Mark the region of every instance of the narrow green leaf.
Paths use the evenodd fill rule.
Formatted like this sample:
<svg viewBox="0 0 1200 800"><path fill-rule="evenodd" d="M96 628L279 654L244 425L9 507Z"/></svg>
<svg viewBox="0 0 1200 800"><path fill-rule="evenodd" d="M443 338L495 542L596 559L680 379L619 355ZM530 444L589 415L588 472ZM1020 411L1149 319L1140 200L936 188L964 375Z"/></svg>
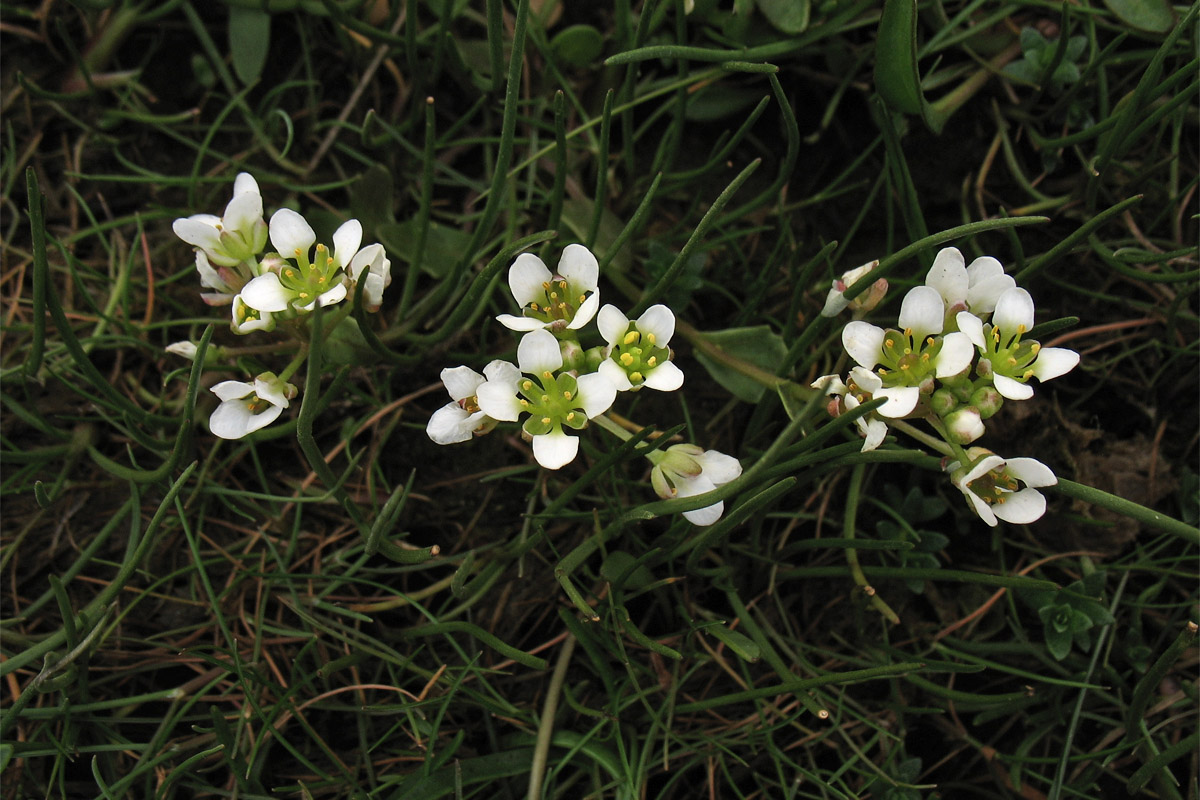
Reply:
<svg viewBox="0 0 1200 800"><path fill-rule="evenodd" d="M924 115L926 103L921 88L917 62L916 22L917 18L917 0L886 0L880 21L876 46L876 60L874 74L876 89L889 107L909 114Z"/></svg>

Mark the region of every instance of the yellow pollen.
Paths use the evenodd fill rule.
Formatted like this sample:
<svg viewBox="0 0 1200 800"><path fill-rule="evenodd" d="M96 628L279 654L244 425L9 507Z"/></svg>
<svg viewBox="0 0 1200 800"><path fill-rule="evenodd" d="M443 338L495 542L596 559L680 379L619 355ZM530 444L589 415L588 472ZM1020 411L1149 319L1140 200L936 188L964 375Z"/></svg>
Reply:
<svg viewBox="0 0 1200 800"><path fill-rule="evenodd" d="M1033 377L1034 373L1033 370L1027 370L1023 375L1023 379L1027 381L1029 378Z"/></svg>
<svg viewBox="0 0 1200 800"><path fill-rule="evenodd" d="M638 331L629 331L625 336L623 340L623 344L632 344L638 341L640 335Z"/></svg>
<svg viewBox="0 0 1200 800"><path fill-rule="evenodd" d="M926 338L926 345L929 346L929 345L933 345L935 341L934 337L931 336Z"/></svg>
<svg viewBox="0 0 1200 800"><path fill-rule="evenodd" d="M522 389L527 391L532 388L532 382L528 380L524 380L522 384Z"/></svg>
<svg viewBox="0 0 1200 800"><path fill-rule="evenodd" d="M550 292L549 294L549 298L552 302L553 301L558 299L558 294L555 292Z"/></svg>
<svg viewBox="0 0 1200 800"><path fill-rule="evenodd" d="M584 303L586 299L586 295L581 294L578 298L578 302L579 304L583 304Z"/></svg>
<svg viewBox="0 0 1200 800"><path fill-rule="evenodd" d="M909 365L905 363L900 365L900 369L903 371L907 371L909 369Z"/></svg>
<svg viewBox="0 0 1200 800"><path fill-rule="evenodd" d="M559 309L565 313L566 312L568 307L566 303L560 302L558 305L558 309Z"/></svg>
<svg viewBox="0 0 1200 800"><path fill-rule="evenodd" d="M541 402L546 404L549 400L549 396L547 395L542 395L541 398Z"/></svg>
<svg viewBox="0 0 1200 800"><path fill-rule="evenodd" d="M922 353L921 358L922 362L927 363L930 361L930 354L928 353Z"/></svg>
<svg viewBox="0 0 1200 800"><path fill-rule="evenodd" d="M307 299L309 297L309 293L305 292L300 292L298 296L303 299Z"/></svg>
<svg viewBox="0 0 1200 800"><path fill-rule="evenodd" d="M912 331L911 328L905 328L903 332L904 336L911 339L912 335Z"/></svg>
<svg viewBox="0 0 1200 800"><path fill-rule="evenodd" d="M295 251L295 257L297 258L301 258L302 254L302 250L299 248L295 248L294 253Z"/></svg>
<svg viewBox="0 0 1200 800"><path fill-rule="evenodd" d="M636 371L629 374L629 378L632 383L640 383L643 381L643 377L641 373Z"/></svg>
<svg viewBox="0 0 1200 800"><path fill-rule="evenodd" d="M881 368L877 371L877 374L881 377L885 376L887 375L889 371L887 369Z"/></svg>
<svg viewBox="0 0 1200 800"><path fill-rule="evenodd" d="M1040 343L1034 342L1031 346L1032 353L1036 355L1040 351L1041 347Z"/></svg>
<svg viewBox="0 0 1200 800"><path fill-rule="evenodd" d="M519 404L523 407L529 407L529 403L526 399L522 398L520 399L519 400Z"/></svg>
<svg viewBox="0 0 1200 800"><path fill-rule="evenodd" d="M568 287L567 281L563 280L558 282L561 289L566 290Z"/></svg>
<svg viewBox="0 0 1200 800"><path fill-rule="evenodd" d="M646 333L647 342L652 346L656 344L656 336L652 333Z"/></svg>
<svg viewBox="0 0 1200 800"><path fill-rule="evenodd" d="M908 347L904 348L903 352L906 356L912 354L912 349Z"/></svg>
<svg viewBox="0 0 1200 800"><path fill-rule="evenodd" d="M634 360L631 354L627 353L622 353L620 357L620 362L625 366L631 366Z"/></svg>
<svg viewBox="0 0 1200 800"><path fill-rule="evenodd" d="M542 420L542 424L547 425L551 424L551 419L548 417L543 417Z"/></svg>
<svg viewBox="0 0 1200 800"><path fill-rule="evenodd" d="M1017 334L1020 335L1025 333L1027 329L1023 324L1019 324L1017 328Z"/></svg>
<svg viewBox="0 0 1200 800"><path fill-rule="evenodd" d="M322 276L318 278L318 283L325 283L328 279L324 276Z"/></svg>
<svg viewBox="0 0 1200 800"><path fill-rule="evenodd" d="M1007 362L1010 366L1014 366L1018 363L1017 362L1016 358L1012 357L1007 358Z"/></svg>
<svg viewBox="0 0 1200 800"><path fill-rule="evenodd" d="M316 245L316 249L318 254L325 252L327 249L325 245L320 243Z"/></svg>
<svg viewBox="0 0 1200 800"><path fill-rule="evenodd" d="M295 278L295 270L289 268L285 270L285 276L289 278Z"/></svg>
<svg viewBox="0 0 1200 800"><path fill-rule="evenodd" d="M886 339L884 343L886 347L890 348L894 347L895 344L893 339L889 338L887 339Z"/></svg>
<svg viewBox="0 0 1200 800"><path fill-rule="evenodd" d="M647 364L649 367L653 367L656 365L657 361L656 357L652 356L647 359Z"/></svg>
<svg viewBox="0 0 1200 800"><path fill-rule="evenodd" d="M575 417L576 416L574 412L569 412L566 417L566 420L569 422L573 421Z"/></svg>
<svg viewBox="0 0 1200 800"><path fill-rule="evenodd" d="M535 302L531 302L530 305L531 310L535 311L535 312L540 310L538 304Z"/></svg>
<svg viewBox="0 0 1200 800"><path fill-rule="evenodd" d="M552 375L551 371L547 370L542 372L542 377L546 379L551 379Z"/></svg>
<svg viewBox="0 0 1200 800"><path fill-rule="evenodd" d="M550 283L548 282L543 282L542 286L544 287L542 288L548 291L550 288Z"/></svg>
<svg viewBox="0 0 1200 800"><path fill-rule="evenodd" d="M572 393L569 391L564 391L563 394L564 399L568 400L572 399Z"/></svg>

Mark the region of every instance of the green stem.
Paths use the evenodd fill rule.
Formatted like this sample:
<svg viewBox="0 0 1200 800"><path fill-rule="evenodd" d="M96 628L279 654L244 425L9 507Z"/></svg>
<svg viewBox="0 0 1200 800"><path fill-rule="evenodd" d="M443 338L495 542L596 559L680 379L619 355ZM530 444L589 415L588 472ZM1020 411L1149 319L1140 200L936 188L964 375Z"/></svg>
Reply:
<svg viewBox="0 0 1200 800"><path fill-rule="evenodd" d="M605 414L600 415L591 419L591 421L623 441L627 441L634 435L625 429Z"/></svg>
<svg viewBox="0 0 1200 800"><path fill-rule="evenodd" d="M541 800L544 776L554 727L554 719L570 662L577 639L568 633L559 654L551 679L540 719L530 770L530 778L527 796L528 800Z"/></svg>
<svg viewBox="0 0 1200 800"><path fill-rule="evenodd" d="M1145 525L1176 536L1194 545L1200 545L1200 529L1141 505L1096 488L1060 478L1055 486L1050 488L1069 497L1083 500L1093 505L1104 508L1135 520Z"/></svg>
<svg viewBox="0 0 1200 800"><path fill-rule="evenodd" d="M869 599L873 607L883 615L891 624L899 624L900 620L898 616L869 583L860 565L856 550L850 547L844 552L854 581ZM860 462L852 471L847 497L847 505L843 524L844 538L851 540L855 537L856 518L865 468L865 464Z"/></svg>

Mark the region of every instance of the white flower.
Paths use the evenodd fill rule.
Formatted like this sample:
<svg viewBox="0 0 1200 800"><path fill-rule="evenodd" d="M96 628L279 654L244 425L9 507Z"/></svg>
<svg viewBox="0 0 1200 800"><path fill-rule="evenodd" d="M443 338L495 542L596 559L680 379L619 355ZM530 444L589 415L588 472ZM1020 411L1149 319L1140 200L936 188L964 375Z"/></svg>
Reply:
<svg viewBox="0 0 1200 800"><path fill-rule="evenodd" d="M862 367L853 367L849 374L850 382L848 386L836 375L822 376L811 384L812 388L820 389L827 395L838 398L830 403L829 413L833 416L838 416L845 411L851 411L874 397L882 389L882 381L876 374ZM886 422L871 413L854 421L864 439L861 452L873 451L883 442L888 430Z"/></svg>
<svg viewBox="0 0 1200 800"><path fill-rule="evenodd" d="M229 380L217 384L210 389L222 401L210 416L209 425L211 432L216 436L227 439L238 439L269 424L279 417L283 409L288 407L290 399L296 397L296 388L278 378L274 373L266 372L256 377L253 383Z"/></svg>
<svg viewBox="0 0 1200 800"><path fill-rule="evenodd" d="M261 312L277 313L286 311L309 312L318 305L327 306L341 302L348 294L342 271L358 254L362 236L361 222L349 220L338 228L333 235L334 248L332 253L322 244L317 244L313 255L312 248L317 236L302 215L289 209L280 209L271 218L269 229L271 242L283 260L274 264L263 274L248 282L241 292L242 301L249 307Z"/></svg>
<svg viewBox="0 0 1200 800"><path fill-rule="evenodd" d="M243 300L242 295L233 298L232 308L231 329L235 334L243 335L256 331L269 331L274 330L276 323L271 312L262 311L249 307Z"/></svg>
<svg viewBox="0 0 1200 800"><path fill-rule="evenodd" d="M510 290L517 302L523 309L523 316L501 315L496 319L511 330L528 331L549 327L577 330L586 325L596 314L599 307L599 265L594 255L584 245L572 244L565 248L559 262L556 274L552 274L541 259L530 253L521 254L511 266L508 275Z"/></svg>
<svg viewBox="0 0 1200 800"><path fill-rule="evenodd" d="M920 398L922 385L930 382L933 377L944 378L959 374L968 368L974 355L974 349L966 335L956 331L940 337L944 323L944 304L936 289L926 286L918 286L909 291L903 299L899 319L900 330L885 330L861 320L851 321L842 331L842 341L847 353L862 367L870 370L879 365L883 367L877 371L883 387L874 393L874 397L886 397L889 401L877 411L882 416L892 418L904 417L912 412Z"/></svg>
<svg viewBox="0 0 1200 800"><path fill-rule="evenodd" d="M506 386L516 385L521 376L519 369L510 363L500 360L494 360L485 367L483 375L465 366L442 369L441 378L453 402L437 410L431 417L427 426L427 435L436 443L446 445L470 440L474 435L486 432L497 422L480 410L476 396L480 387L489 381L494 380Z"/></svg>
<svg viewBox="0 0 1200 800"><path fill-rule="evenodd" d="M945 304L947 314L953 316L961 311L968 310L977 315L985 315L992 312L1000 295L1015 286L1015 280L1004 272L1003 266L994 257L984 256L973 260L970 265L965 265L965 259L958 249L951 247L939 251L932 266L927 275L925 283L939 292Z"/></svg>
<svg viewBox="0 0 1200 800"><path fill-rule="evenodd" d="M600 373L585 374L577 378L568 373L554 375L564 364L556 337L548 331L540 328L526 334L519 343L517 353L520 372L533 377L497 375L478 386L476 396L479 409L494 420L517 421L522 413L530 414L523 424L523 430L532 437L534 456L544 468L557 469L573 460L578 451L579 439L564 432L563 426L577 430L583 428L588 420L605 412L615 400L616 390L612 383Z"/></svg>
<svg viewBox="0 0 1200 800"><path fill-rule="evenodd" d="M600 309L597 319L597 327L607 343L607 356L597 369L620 391L636 390L644 385L660 391L673 391L683 384L684 374L670 359L671 353L667 346L674 332L675 317L669 308L659 303L650 307L633 323L613 305L607 304Z"/></svg>
<svg viewBox="0 0 1200 800"><path fill-rule="evenodd" d="M194 360L198 350L196 344L187 340L183 340L166 346L165 351L185 358L189 360Z"/></svg>
<svg viewBox="0 0 1200 800"><path fill-rule="evenodd" d="M205 213L175 220L172 226L177 236L205 253L212 264L225 267L234 267L254 259L264 248L267 240L267 226L262 217L263 205L258 185L250 173L240 173L235 180L233 197L221 218Z"/></svg>
<svg viewBox="0 0 1200 800"><path fill-rule="evenodd" d="M383 291L391 282L390 262L381 244L375 243L362 248L351 260L347 268L348 279L351 289L362 279L366 282L363 291L363 299L366 310L372 312L377 311L381 305Z"/></svg>
<svg viewBox="0 0 1200 800"><path fill-rule="evenodd" d="M715 450L705 450L693 444L680 444L669 447L664 451L654 451L648 456L654 463L651 473L652 487L661 498L690 497L706 493L737 478L743 472L740 463L736 458ZM712 525L722 516L724 507L723 500L699 509L683 512L683 516L695 525L702 526Z"/></svg>
<svg viewBox="0 0 1200 800"><path fill-rule="evenodd" d="M854 284L878 266L879 261L875 260L845 272L840 279L835 280L828 294L820 315L824 317L834 317L849 305L856 310L869 311L876 307L882 299L888 288L887 280L880 278L852 301L847 301L844 295L845 290Z"/></svg>
<svg viewBox="0 0 1200 800"><path fill-rule="evenodd" d="M946 467L954 484L966 497L974 511L990 526L995 526L998 519L1017 524L1026 524L1039 519L1046 510L1046 499L1037 489L1055 485L1058 479L1048 467L1033 458L1016 458L1006 460L983 448L974 447L965 451L971 462L965 467L956 461ZM1017 489L1021 482L1026 488Z"/></svg>
<svg viewBox="0 0 1200 800"><path fill-rule="evenodd" d="M996 390L1005 398L1016 400L1027 399L1033 395L1033 388L1027 384L1032 376L1044 381L1059 377L1074 368L1079 363L1079 353L1065 348L1043 348L1038 342L1021 338L1034 325L1034 303L1028 292L1021 288L1013 288L1004 292L998 299L990 324L986 325L971 313L963 312L958 313L957 322L959 327L981 354L979 369L980 375L991 376Z"/></svg>

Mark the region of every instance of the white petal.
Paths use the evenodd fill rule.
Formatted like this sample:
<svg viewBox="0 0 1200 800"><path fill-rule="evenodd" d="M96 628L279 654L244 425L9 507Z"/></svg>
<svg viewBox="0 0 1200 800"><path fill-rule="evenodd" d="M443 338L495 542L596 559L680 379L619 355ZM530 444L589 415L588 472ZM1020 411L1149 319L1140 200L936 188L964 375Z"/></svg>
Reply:
<svg viewBox="0 0 1200 800"><path fill-rule="evenodd" d="M467 441L473 438L473 433L485 416L483 412L469 413L453 401L434 412L427 425L427 434L433 442L444 445Z"/></svg>
<svg viewBox="0 0 1200 800"><path fill-rule="evenodd" d="M545 328L549 324L531 317L516 316L508 314L503 314L496 317L497 320L508 329L521 332L531 331Z"/></svg>
<svg viewBox="0 0 1200 800"><path fill-rule="evenodd" d="M860 452L868 452L877 449L886 436L888 428L886 423L879 419L871 418L866 421L865 439ZM857 422L861 423L864 421L860 418Z"/></svg>
<svg viewBox="0 0 1200 800"><path fill-rule="evenodd" d="M711 481L714 487L726 484L740 476L742 472L742 467L738 459L730 455L714 450L708 450L694 458L702 465L702 474Z"/></svg>
<svg viewBox="0 0 1200 800"><path fill-rule="evenodd" d="M200 280L203 287L211 288L221 290L226 293L232 289L222 278L218 270L214 269L204 251L198 249L196 252L196 268L200 275Z"/></svg>
<svg viewBox="0 0 1200 800"><path fill-rule="evenodd" d="M319 296L316 302L322 307L333 305L339 303L347 297L348 293L348 289L344 283L338 283L330 289Z"/></svg>
<svg viewBox="0 0 1200 800"><path fill-rule="evenodd" d="M244 398L254 393L254 385L250 383L240 381L228 380L216 384L210 389L221 401Z"/></svg>
<svg viewBox="0 0 1200 800"><path fill-rule="evenodd" d="M983 331L983 323L974 313L963 311L956 314L956 322L960 331L968 336L973 345L981 350L986 351L987 347Z"/></svg>
<svg viewBox="0 0 1200 800"><path fill-rule="evenodd" d="M595 291L598 285L599 269L598 262L594 255L585 247L579 244L571 244L565 248L558 264L558 275L566 279L573 289Z"/></svg>
<svg viewBox="0 0 1200 800"><path fill-rule="evenodd" d="M968 490L963 493L968 499L977 515L990 526L995 527L997 524L997 518L991 507L975 494Z"/></svg>
<svg viewBox="0 0 1200 800"><path fill-rule="evenodd" d="M845 298L843 291L839 289L835 287L830 289L828 293L823 307L820 312L820 316L825 317L832 317L836 316L847 307L848 302Z"/></svg>
<svg viewBox="0 0 1200 800"><path fill-rule="evenodd" d="M925 284L938 292L947 307L967 301L969 281L964 258L960 251L952 247L940 250L926 277Z"/></svg>
<svg viewBox="0 0 1200 800"><path fill-rule="evenodd" d="M525 334L519 342L517 352L519 366L522 372L529 374L540 375L545 371L554 372L561 368L563 364L562 355L556 338L550 332L543 329L538 329Z"/></svg>
<svg viewBox="0 0 1200 800"><path fill-rule="evenodd" d="M644 386L660 391L673 391L679 389L684 383L684 374L672 361L666 361L644 374Z"/></svg>
<svg viewBox="0 0 1200 800"><path fill-rule="evenodd" d="M456 401L474 396L478 388L484 381L486 377L466 366L443 369L440 374L441 379L446 388L449 395Z"/></svg>
<svg viewBox="0 0 1200 800"><path fill-rule="evenodd" d="M886 397L888 401L876 411L882 416L889 418L901 418L912 412L918 402L920 391L918 387L895 387L881 389L874 393L874 398Z"/></svg>
<svg viewBox="0 0 1200 800"><path fill-rule="evenodd" d="M941 295L934 288L927 286L917 286L910 290L903 299L899 317L900 330L911 330L917 339L922 339L927 335L940 333L943 329L946 306Z"/></svg>
<svg viewBox="0 0 1200 800"><path fill-rule="evenodd" d="M637 320L637 327L644 334L653 334L655 338L654 345L660 347L666 347L674 333L676 320L672 311L666 306L662 304L657 304L647 309Z"/></svg>
<svg viewBox="0 0 1200 800"><path fill-rule="evenodd" d="M1005 465L1005 460L998 455L992 454L981 459L964 475L956 481L960 488L967 487L973 482L982 476L989 472Z"/></svg>
<svg viewBox="0 0 1200 800"><path fill-rule="evenodd" d="M1080 358L1079 353L1065 348L1051 348L1042 348L1032 366L1033 374L1041 381L1046 381L1060 376L1072 370L1079 362Z"/></svg>
<svg viewBox="0 0 1200 800"><path fill-rule="evenodd" d="M609 409L615 400L617 391L616 386L602 373L591 373L578 377L577 382L577 399L589 419L596 417Z"/></svg>
<svg viewBox="0 0 1200 800"><path fill-rule="evenodd" d="M352 279L357 281L364 270L369 268L371 272L378 272L382 275L385 272L381 269L384 252L382 245L374 243L357 251L348 264L341 262Z"/></svg>
<svg viewBox="0 0 1200 800"><path fill-rule="evenodd" d="M514 365L509 362L502 360L494 360L484 367L484 375L487 380L500 382L515 386L521 378L520 370Z"/></svg>
<svg viewBox="0 0 1200 800"><path fill-rule="evenodd" d="M356 219L351 219L341 225L333 234L334 252L335 263L343 267L351 262L358 251L362 240L362 224Z"/></svg>
<svg viewBox="0 0 1200 800"><path fill-rule="evenodd" d="M187 218L180 218L175 220L172 225L172 229L177 236L188 244L208 250L220 247L220 237L217 225L220 221L217 217L210 215L194 215Z"/></svg>
<svg viewBox="0 0 1200 800"><path fill-rule="evenodd" d="M479 385L476 396L476 400L482 412L496 420L516 422L522 410L522 407L516 394L516 385L498 381L489 381Z"/></svg>
<svg viewBox="0 0 1200 800"><path fill-rule="evenodd" d="M209 421L210 431L216 436L226 439L237 439L268 425L280 416L282 408L275 405L268 405L259 413L252 413L246 400L236 399L223 402L212 412Z"/></svg>
<svg viewBox="0 0 1200 800"><path fill-rule="evenodd" d="M267 401L271 404L285 409L290 405L287 393L287 384L271 373L265 373L255 378L254 391L257 397Z"/></svg>
<svg viewBox="0 0 1200 800"><path fill-rule="evenodd" d="M626 372L623 368L610 358L601 362L597 369L597 373L605 377L613 386L619 392L628 391L633 388Z"/></svg>
<svg viewBox="0 0 1200 800"><path fill-rule="evenodd" d="M976 352L975 346L967 334L960 332L955 332L946 335L943 339L942 346L935 363L936 367L936 377L943 378L957 375L967 369L970 365Z"/></svg>
<svg viewBox="0 0 1200 800"><path fill-rule="evenodd" d="M250 173L243 172L236 175L233 192L235 196L248 193L261 194L259 187L255 179Z"/></svg>
<svg viewBox="0 0 1200 800"><path fill-rule="evenodd" d="M610 347L615 346L628 330L629 320L615 305L605 304L599 311L597 319L597 327L601 335Z"/></svg>
<svg viewBox="0 0 1200 800"><path fill-rule="evenodd" d="M1035 459L1026 457L1021 457L1006 460L1005 471L1022 482L1028 487L1036 488L1052 486L1057 484L1057 478L1051 469Z"/></svg>
<svg viewBox="0 0 1200 800"><path fill-rule="evenodd" d="M848 354L860 365L869 369L878 363L882 354L882 346L885 334L884 330L867 322L856 320L847 324L842 332L842 343Z"/></svg>
<svg viewBox="0 0 1200 800"><path fill-rule="evenodd" d="M1033 396L1034 392L1033 388L1027 384L1022 383L1003 375L997 373L992 376L994 385L996 389L1004 398L1012 400L1023 400L1028 399Z"/></svg>
<svg viewBox="0 0 1200 800"><path fill-rule="evenodd" d="M995 516L1007 522L1017 524L1028 524L1042 517L1046 509L1046 501L1043 495L1035 489L1028 488L1005 495L1004 502L993 505L991 509Z"/></svg>
<svg viewBox="0 0 1200 800"><path fill-rule="evenodd" d="M874 372L863 367L854 367L849 371L849 376L853 383L866 392L873 395L882 387L882 379Z"/></svg>
<svg viewBox="0 0 1200 800"><path fill-rule="evenodd" d="M523 307L544 295L545 291L544 285L551 280L552 276L549 270L541 259L530 253L522 253L510 267L508 278L510 290L518 304Z"/></svg>
<svg viewBox="0 0 1200 800"><path fill-rule="evenodd" d="M253 232L254 225L261 220L263 211L262 199L259 194L247 192L246 193L236 194L226 207L223 219L223 224L226 229L249 234Z"/></svg>
<svg viewBox="0 0 1200 800"><path fill-rule="evenodd" d="M533 449L535 458L539 464L548 469L559 469L574 459L578 451L579 441L577 437L567 435L559 427L547 434L535 435L533 439Z"/></svg>
<svg viewBox="0 0 1200 800"><path fill-rule="evenodd" d="M845 395L847 391L847 387L838 375L833 374L821 376L810 384L811 388L820 390L827 395Z"/></svg>
<svg viewBox="0 0 1200 800"><path fill-rule="evenodd" d="M268 312L278 312L286 310L293 295L281 284L277 275L271 271L249 281L242 290L240 294L243 302L249 307L259 311Z"/></svg>
<svg viewBox="0 0 1200 800"><path fill-rule="evenodd" d="M269 225L270 240L277 251L286 258L293 258L298 250L307 257L316 239L314 231L301 214L285 208L277 211L271 218Z"/></svg>
<svg viewBox="0 0 1200 800"><path fill-rule="evenodd" d="M600 296L598 288L592 290L592 292L580 306L576 311L574 317L567 327L572 330L578 330L585 326L596 314L599 307L600 300Z"/></svg>
<svg viewBox="0 0 1200 800"><path fill-rule="evenodd" d="M694 510L683 512L683 517L696 526L706 527L711 525L718 521L723 514L723 510L724 506L723 501L719 501L715 504Z"/></svg>
<svg viewBox="0 0 1200 800"><path fill-rule="evenodd" d="M1003 266L994 258L985 256L974 260L966 269L971 283L967 296L967 304L972 311L978 314L986 314L992 312L1000 295L1015 286L1014 278L1004 273Z"/></svg>
<svg viewBox="0 0 1200 800"><path fill-rule="evenodd" d="M1003 340L1009 339L1019 331L1029 331L1034 325L1034 303L1029 293L1024 288L1016 287L1006 291L998 298L992 319L992 324L1002 332ZM1007 340L1002 343L1007 344Z"/></svg>

